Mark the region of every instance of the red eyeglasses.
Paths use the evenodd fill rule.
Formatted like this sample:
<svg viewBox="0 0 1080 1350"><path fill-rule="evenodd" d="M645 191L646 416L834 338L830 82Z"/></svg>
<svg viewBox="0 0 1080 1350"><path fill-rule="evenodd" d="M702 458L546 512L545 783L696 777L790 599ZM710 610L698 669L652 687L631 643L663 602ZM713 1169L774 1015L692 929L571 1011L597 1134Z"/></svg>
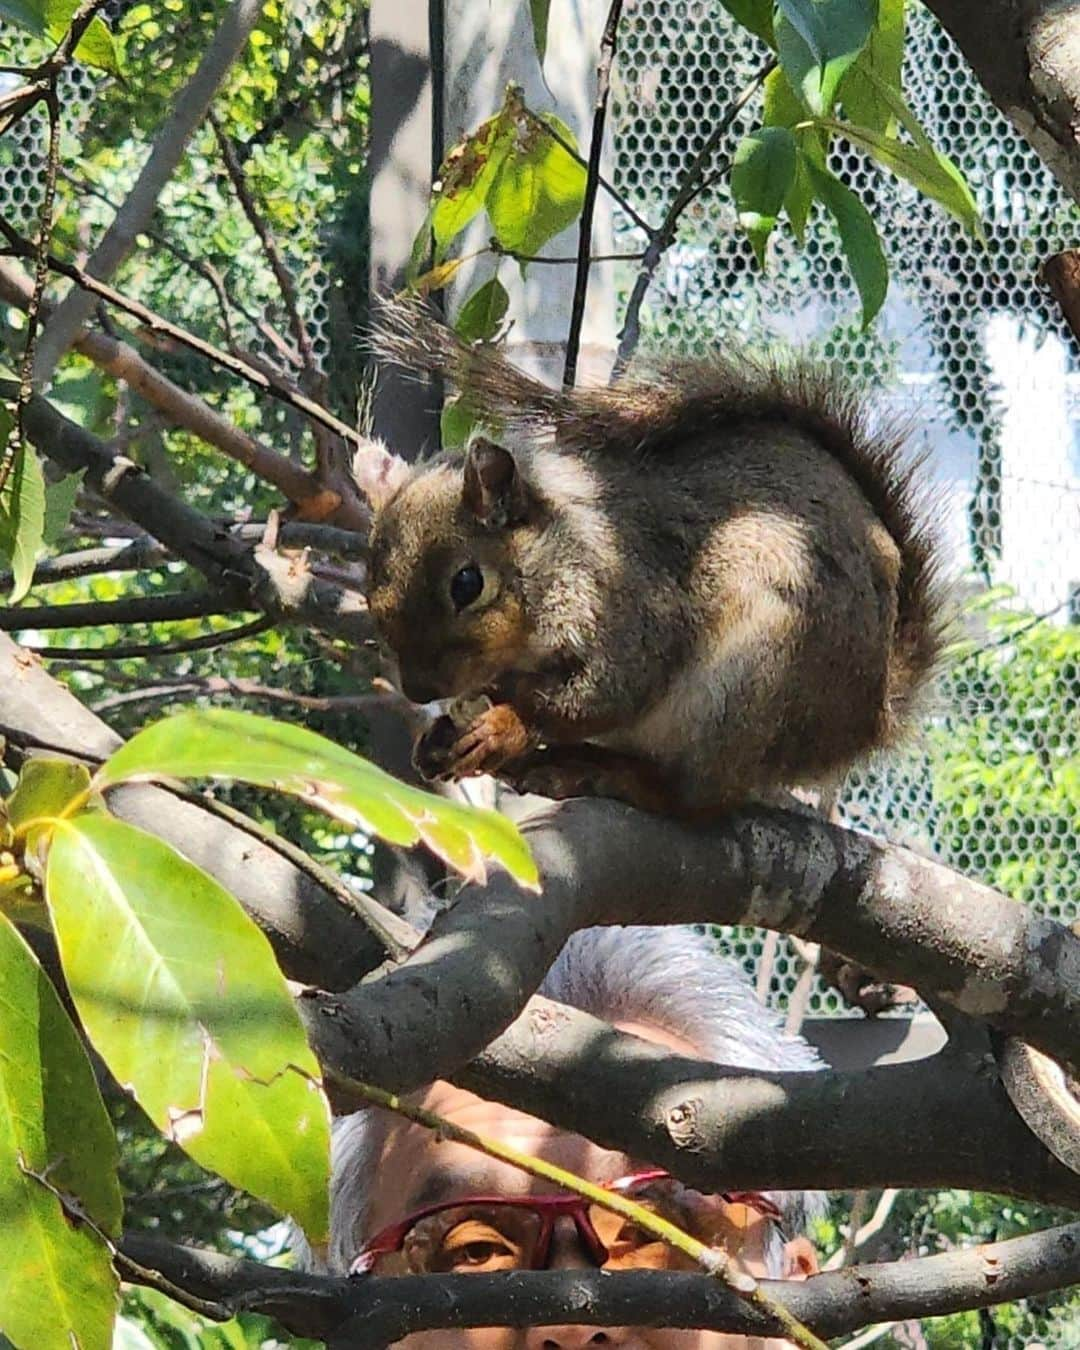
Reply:
<svg viewBox="0 0 1080 1350"><path fill-rule="evenodd" d="M542 1269L547 1266L556 1219L571 1218L583 1247L595 1263L604 1269L671 1268L685 1259L667 1243L640 1229L626 1218L571 1192L524 1197L470 1196L426 1206L374 1235L350 1266L349 1275L367 1275L381 1258L397 1255L404 1259L397 1273L490 1273L503 1270ZM701 1200L665 1171L655 1169L623 1177L606 1185L603 1189L633 1197L637 1203L689 1232L701 1226ZM774 1204L758 1192L727 1192L719 1196L721 1207L711 1207L708 1240L734 1253L741 1245L752 1213L779 1224L782 1216Z"/></svg>

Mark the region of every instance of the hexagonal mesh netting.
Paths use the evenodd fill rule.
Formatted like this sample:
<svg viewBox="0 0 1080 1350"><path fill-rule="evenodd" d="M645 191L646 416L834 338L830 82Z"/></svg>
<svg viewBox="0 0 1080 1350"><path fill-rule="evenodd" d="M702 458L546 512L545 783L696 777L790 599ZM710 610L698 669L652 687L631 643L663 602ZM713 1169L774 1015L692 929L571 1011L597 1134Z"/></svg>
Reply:
<svg viewBox="0 0 1080 1350"><path fill-rule="evenodd" d="M773 234L764 277L758 270L720 173L692 206L651 287L643 315L644 336L698 348L729 335L751 344L781 339L809 344L885 390L886 410L909 414L942 498L944 548L965 609L960 632L971 641L941 679L923 733L899 755L851 774L841 803L845 819L933 851L958 867L1066 921L1075 920L1080 899L1080 613L1080 387L1076 344L1036 274L1042 260L1075 240L1075 207L988 99L949 38L926 11L911 6L904 81L910 104L938 148L955 160L977 198L988 241L985 250L943 212L836 137L831 167L858 192L877 222L891 268L890 298L871 331L860 330L858 303L831 218L816 212L800 249L785 227ZM657 220L712 127L765 60L765 48L739 28L721 6L701 0L634 0L624 18L614 120L616 183L645 218ZM801 963L782 940L771 971L771 998L786 1003ZM760 962L760 934L732 934L734 950L751 970ZM818 982L810 998L809 1011L843 1013L838 997ZM731 147L760 114L753 102L732 128ZM627 248L641 241L629 223L623 229Z"/></svg>

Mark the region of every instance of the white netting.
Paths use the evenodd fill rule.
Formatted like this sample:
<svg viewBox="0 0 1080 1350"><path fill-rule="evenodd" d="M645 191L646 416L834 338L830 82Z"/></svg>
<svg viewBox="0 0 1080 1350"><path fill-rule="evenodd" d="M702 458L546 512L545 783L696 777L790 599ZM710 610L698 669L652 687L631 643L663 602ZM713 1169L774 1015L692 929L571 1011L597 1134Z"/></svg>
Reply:
<svg viewBox="0 0 1080 1350"><path fill-rule="evenodd" d="M1012 589L1003 604L1049 618L1010 644L998 618L969 614L964 627L991 651L968 659L944 678L925 735L895 759L852 775L843 803L847 820L934 850L947 861L1067 921L1077 918L1080 845L1080 669L1076 598L1080 575L1080 423L1075 344L1036 273L1043 259L1074 241L1074 206L985 95L951 41L923 9L912 10L904 77L909 101L934 142L960 166L978 201L988 241L985 249L938 209L837 138L830 163L871 209L886 245L892 280L887 305L871 332L861 332L857 300L832 221L818 210L801 250L786 229L775 232L763 277L740 230L725 181L696 200L650 290L643 327L648 339L703 346L729 335L752 343L780 338L814 345L886 391L888 405L911 413L945 504L945 545L962 594L978 595L988 583ZM767 55L715 2L634 0L623 21L614 119L616 182L636 208L655 222L706 135ZM786 1001L799 965L782 941L772 977L772 998ZM751 969L759 961L760 934L738 932L734 948ZM810 1012L841 1011L838 998L818 985ZM761 114L753 102L732 131L731 147ZM641 239L627 227L627 247Z"/></svg>

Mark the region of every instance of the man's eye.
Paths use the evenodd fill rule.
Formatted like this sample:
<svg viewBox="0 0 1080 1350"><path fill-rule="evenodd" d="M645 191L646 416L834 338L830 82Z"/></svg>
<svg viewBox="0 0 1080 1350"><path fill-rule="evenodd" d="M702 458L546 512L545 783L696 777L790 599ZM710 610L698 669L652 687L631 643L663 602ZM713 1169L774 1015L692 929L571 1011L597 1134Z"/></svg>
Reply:
<svg viewBox="0 0 1080 1350"><path fill-rule="evenodd" d="M457 1248L451 1253L454 1265L461 1266L476 1266L486 1264L493 1260L498 1256L506 1254L506 1249L501 1243L476 1241Z"/></svg>
<svg viewBox="0 0 1080 1350"><path fill-rule="evenodd" d="M481 594L484 588L483 575L479 567L470 563L458 570L450 581L450 596L457 610L461 611L475 601Z"/></svg>

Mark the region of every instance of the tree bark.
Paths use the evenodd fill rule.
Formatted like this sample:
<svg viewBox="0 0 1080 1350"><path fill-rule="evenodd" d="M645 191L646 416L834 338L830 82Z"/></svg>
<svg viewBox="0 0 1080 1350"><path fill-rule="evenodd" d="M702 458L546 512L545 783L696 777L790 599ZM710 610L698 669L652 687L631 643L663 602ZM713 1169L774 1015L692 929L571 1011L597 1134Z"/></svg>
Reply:
<svg viewBox="0 0 1080 1350"><path fill-rule="evenodd" d="M1080 8L1066 0L926 0L928 6L955 41L992 100L1031 146L1074 200L1080 203Z"/></svg>

